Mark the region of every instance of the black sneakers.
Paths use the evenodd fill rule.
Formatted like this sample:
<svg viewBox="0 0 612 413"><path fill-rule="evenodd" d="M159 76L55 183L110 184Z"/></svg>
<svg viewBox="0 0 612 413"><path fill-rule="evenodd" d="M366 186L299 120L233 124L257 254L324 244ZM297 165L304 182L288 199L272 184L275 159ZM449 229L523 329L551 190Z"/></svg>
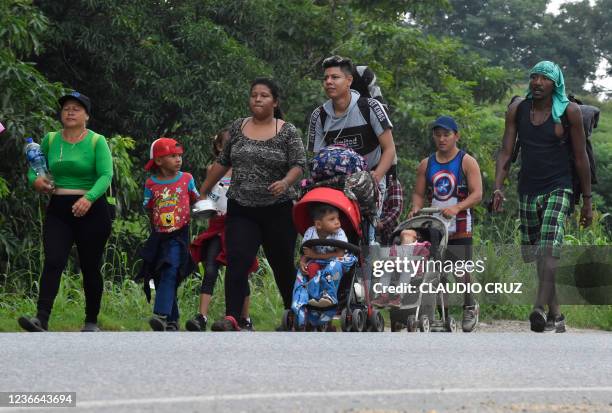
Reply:
<svg viewBox="0 0 612 413"><path fill-rule="evenodd" d="M245 331L254 332L255 330L252 321L250 317L246 318L241 317L238 322L241 329L241 330Z"/></svg>
<svg viewBox="0 0 612 413"><path fill-rule="evenodd" d="M166 327L165 331L168 332L177 332L180 330L179 325L177 321L168 321Z"/></svg>
<svg viewBox="0 0 612 413"><path fill-rule="evenodd" d="M158 331L163 332L165 331L170 332L174 332L179 331L178 321L168 321L167 316L163 315L155 314L149 319L149 325L153 331Z"/></svg>
<svg viewBox="0 0 612 413"><path fill-rule="evenodd" d="M239 324L233 316L226 316L221 319L214 322L211 327L211 331L241 331Z"/></svg>
<svg viewBox="0 0 612 413"><path fill-rule="evenodd" d="M207 323L207 317L202 315L203 314L198 314L193 318L191 319L186 322L185 327L188 331L206 331Z"/></svg>
<svg viewBox="0 0 612 413"><path fill-rule="evenodd" d="M25 330L29 332L44 332L48 331L48 327L46 323L42 321L37 317L27 317L23 316L18 319L19 325Z"/></svg>
<svg viewBox="0 0 612 413"><path fill-rule="evenodd" d="M155 331L166 331L166 328L168 324L166 316L156 314L152 314L154 315L149 319L149 324L152 330Z"/></svg>
<svg viewBox="0 0 612 413"><path fill-rule="evenodd" d="M556 317L554 317L550 314L548 314L546 323L544 331L547 332L563 333L566 332L565 318L563 313Z"/></svg>
<svg viewBox="0 0 612 413"><path fill-rule="evenodd" d="M529 317L530 325L530 329L535 332L544 332L547 322L547 316L543 308L539 307L535 307L531 313Z"/></svg>

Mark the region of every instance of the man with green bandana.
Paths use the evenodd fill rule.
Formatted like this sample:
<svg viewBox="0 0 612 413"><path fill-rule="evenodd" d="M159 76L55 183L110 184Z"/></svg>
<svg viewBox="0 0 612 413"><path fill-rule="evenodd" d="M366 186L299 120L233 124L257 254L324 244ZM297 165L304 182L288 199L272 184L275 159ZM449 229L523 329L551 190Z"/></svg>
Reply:
<svg viewBox="0 0 612 413"><path fill-rule="evenodd" d="M545 331L565 332L565 318L561 313L556 294L555 279L564 233L564 218L574 209L571 204L572 192L572 169L570 151L574 154L574 167L579 178L582 194L581 224L586 227L592 223L590 168L585 148L586 142L580 109L577 104L569 101L566 95L563 75L558 65L549 61L542 61L531 68L526 99L511 103L506 114L505 127L501 151L497 159L495 186L493 197L493 211L501 211L504 198L503 185L508 172L515 143L520 145L521 159L518 188L519 196L520 227L525 262L536 261L539 284L534 308L529 318L532 331L540 332ZM544 310L547 304L549 313Z"/></svg>

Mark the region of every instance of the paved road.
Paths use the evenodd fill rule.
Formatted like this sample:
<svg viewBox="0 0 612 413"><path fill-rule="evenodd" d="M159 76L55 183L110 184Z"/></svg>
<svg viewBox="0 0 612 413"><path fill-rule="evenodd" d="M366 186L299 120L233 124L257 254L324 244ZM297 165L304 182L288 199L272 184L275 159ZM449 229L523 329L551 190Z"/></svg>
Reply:
<svg viewBox="0 0 612 413"><path fill-rule="evenodd" d="M445 334L394 333L137 333L98 333L0 334L0 355L2 362L0 391L77 391L77 409L62 409L69 412L223 412L399 412L612 412L612 334L593 333L541 334L517 333ZM0 412L14 412L22 409L0 407Z"/></svg>

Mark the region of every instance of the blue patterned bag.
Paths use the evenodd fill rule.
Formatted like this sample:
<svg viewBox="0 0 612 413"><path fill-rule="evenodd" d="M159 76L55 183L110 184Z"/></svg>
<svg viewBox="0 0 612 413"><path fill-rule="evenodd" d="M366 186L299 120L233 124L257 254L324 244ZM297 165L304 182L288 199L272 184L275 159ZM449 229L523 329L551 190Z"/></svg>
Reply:
<svg viewBox="0 0 612 413"><path fill-rule="evenodd" d="M367 164L364 158L351 149L344 145L337 144L324 147L314 156L310 163L310 167L311 177L315 182L329 179L339 175L349 175L358 172L367 170Z"/></svg>

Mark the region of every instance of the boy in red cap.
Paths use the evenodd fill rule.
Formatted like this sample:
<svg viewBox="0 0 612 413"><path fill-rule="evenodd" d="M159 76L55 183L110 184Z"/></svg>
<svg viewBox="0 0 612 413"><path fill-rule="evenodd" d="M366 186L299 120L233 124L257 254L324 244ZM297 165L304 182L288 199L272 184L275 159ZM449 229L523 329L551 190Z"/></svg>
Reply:
<svg viewBox="0 0 612 413"><path fill-rule="evenodd" d="M151 228L152 232L143 249L142 253L144 264L141 274L145 281L145 292L150 300L149 279L154 279L156 291L153 317L148 322L154 331L177 331L179 314L176 292L180 281L192 271L192 264L188 248L189 240L190 205L198 199L199 195L192 175L181 171L183 149L176 140L163 137L151 143L150 159L145 166L145 170L153 172L145 183L143 206L150 212Z"/></svg>

